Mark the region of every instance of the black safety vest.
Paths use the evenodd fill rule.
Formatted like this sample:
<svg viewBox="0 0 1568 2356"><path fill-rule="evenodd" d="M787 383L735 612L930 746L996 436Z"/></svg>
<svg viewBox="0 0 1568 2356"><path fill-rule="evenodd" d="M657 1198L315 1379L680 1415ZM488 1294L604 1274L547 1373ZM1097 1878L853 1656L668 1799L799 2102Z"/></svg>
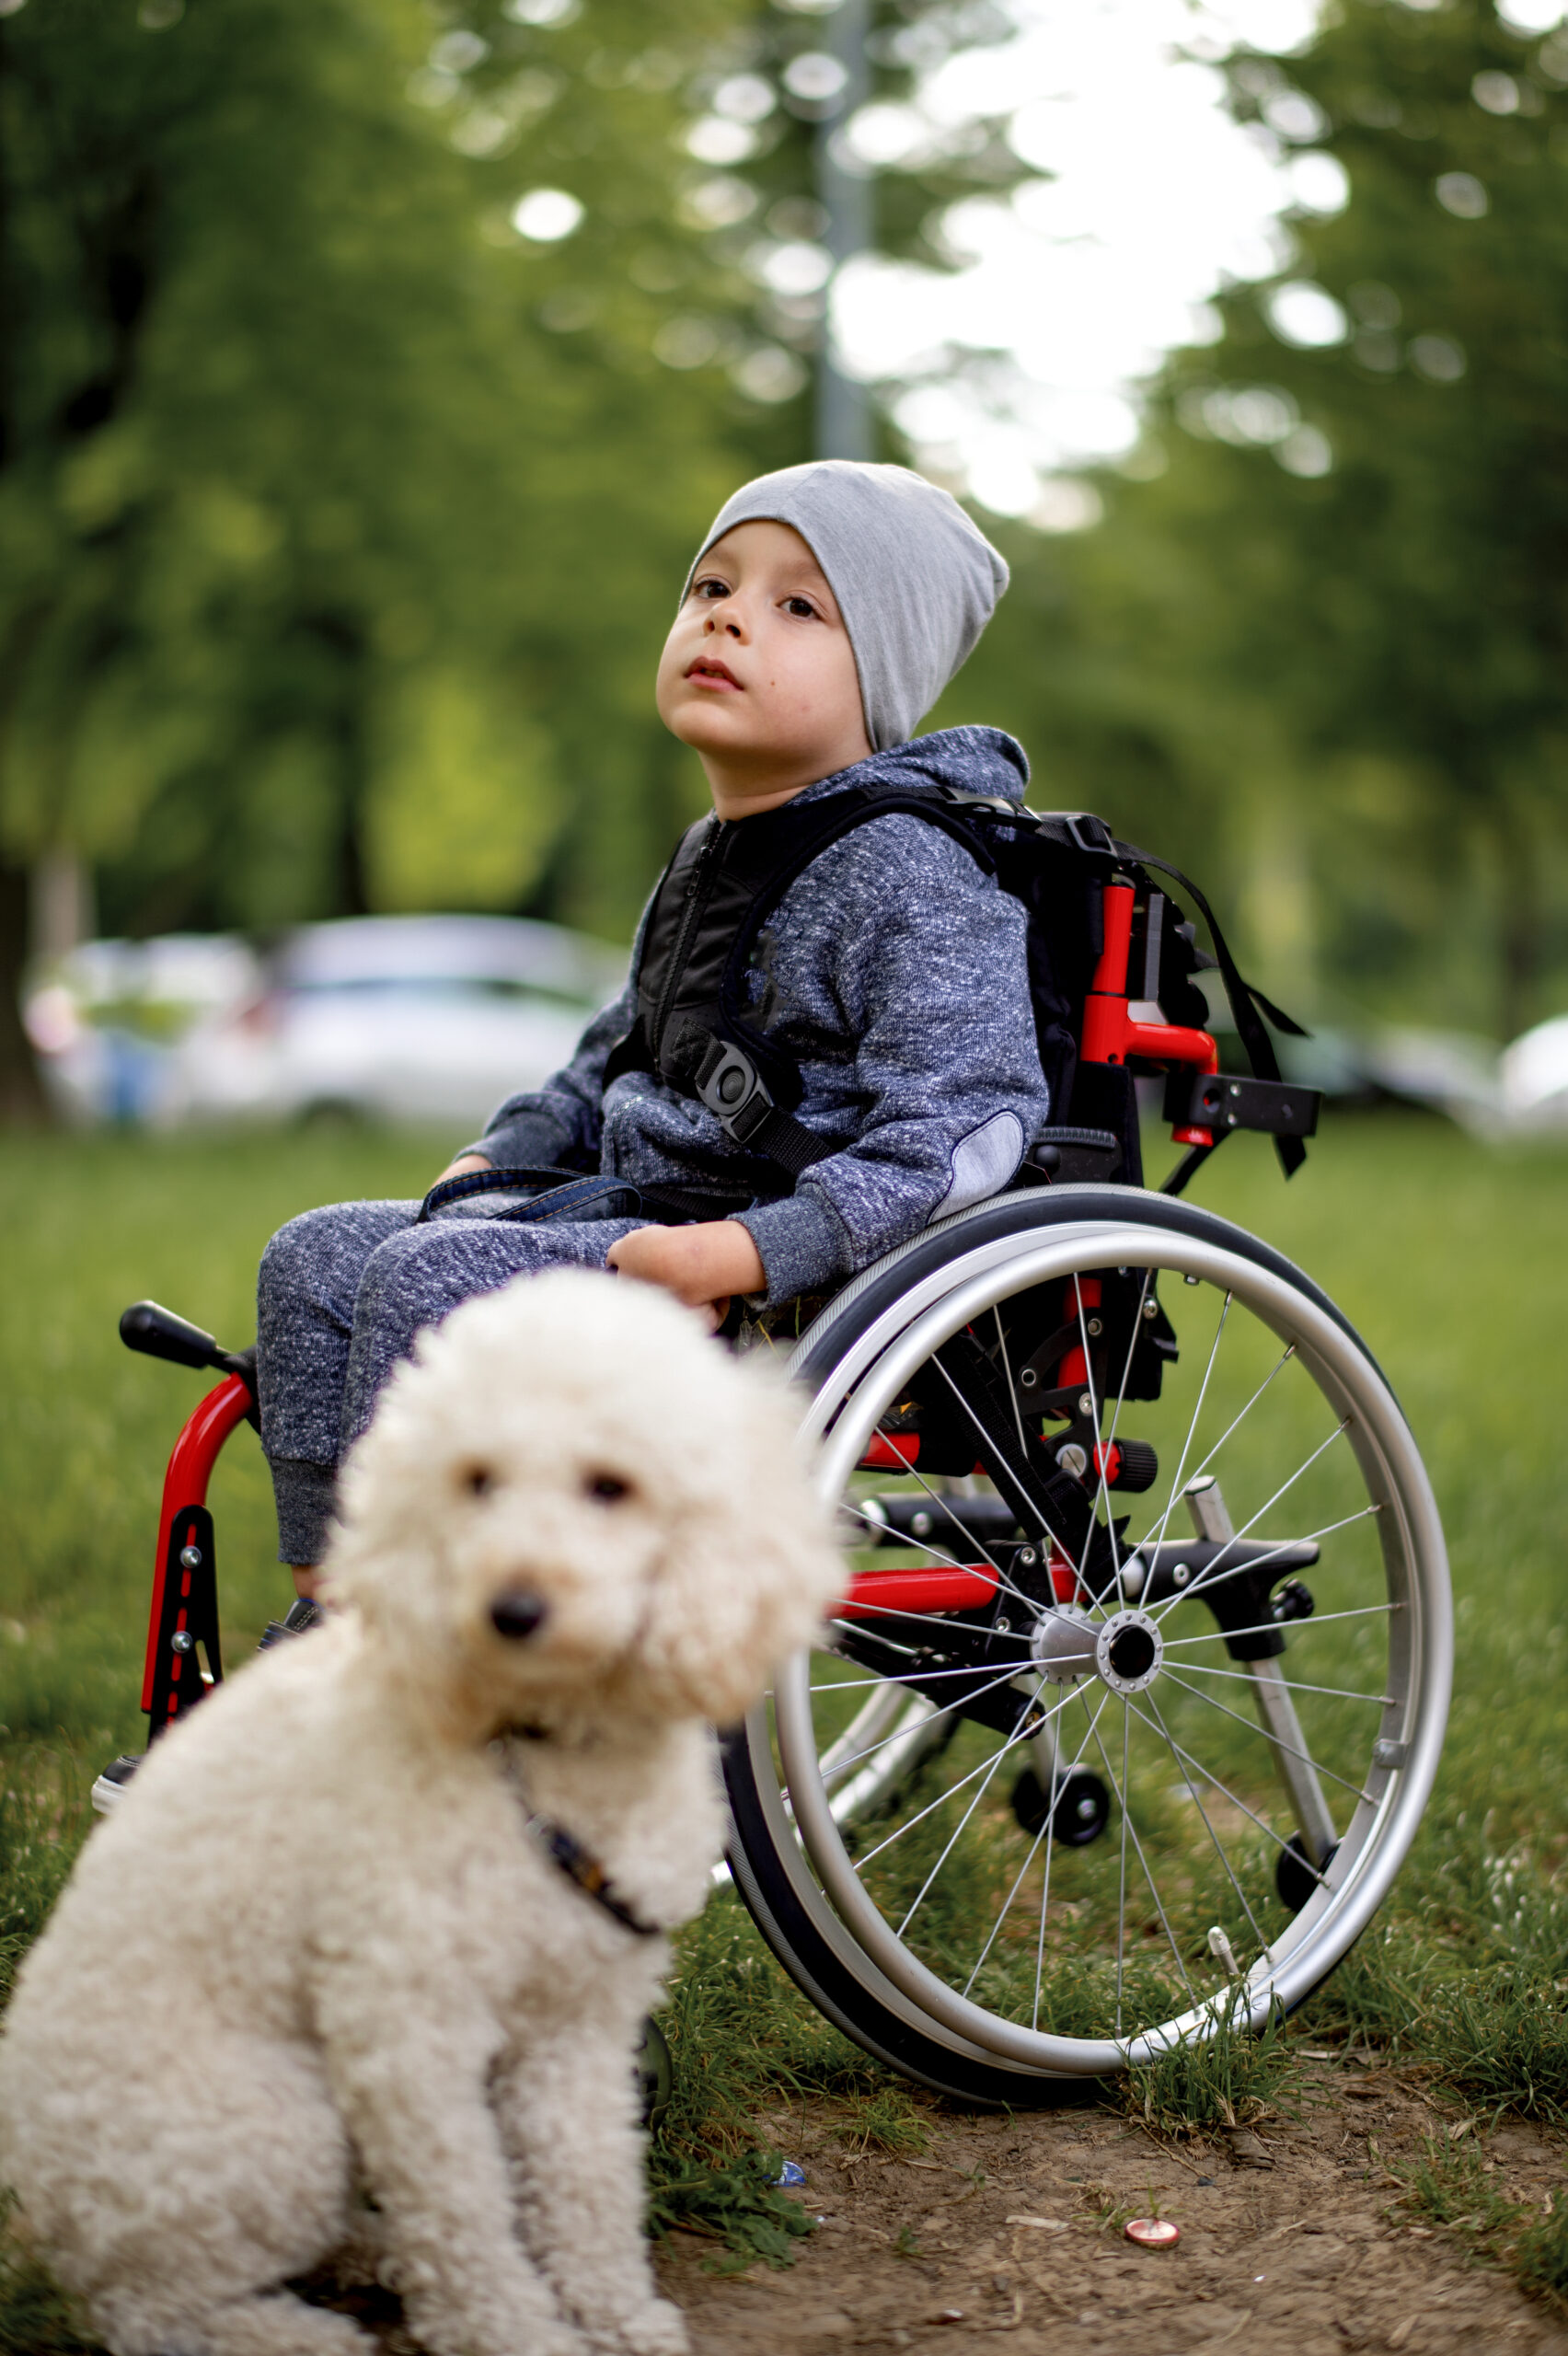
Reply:
<svg viewBox="0 0 1568 2356"><path fill-rule="evenodd" d="M1117 840L1092 814L1037 814L1006 800L946 788L866 784L733 822L711 816L688 827L657 887L642 940L634 1025L610 1053L604 1085L628 1071L645 1070L712 1110L733 1142L797 1178L812 1163L842 1149L791 1116L802 1090L797 1063L747 1017L743 979L760 931L791 884L824 849L858 826L886 814L911 814L948 833L1027 908L1030 984L1041 1058L1053 1105L1066 1120L1113 1135L1122 1148L1122 1175L1137 1184L1141 1172L1136 1093L1125 1068L1079 1062L1077 1045L1084 998L1102 945L1101 886L1118 870L1152 888L1146 867L1174 876L1202 910L1216 949L1212 960L1195 947L1190 923L1151 928L1156 967L1134 994L1159 999L1170 1021L1205 1026L1208 1005L1191 979L1199 964L1218 964L1254 1073L1277 1081L1278 1065L1253 1001L1287 1031L1299 1029L1240 978L1204 898L1175 869ZM1278 1138L1282 1158L1292 1168L1303 1155L1297 1138Z"/></svg>

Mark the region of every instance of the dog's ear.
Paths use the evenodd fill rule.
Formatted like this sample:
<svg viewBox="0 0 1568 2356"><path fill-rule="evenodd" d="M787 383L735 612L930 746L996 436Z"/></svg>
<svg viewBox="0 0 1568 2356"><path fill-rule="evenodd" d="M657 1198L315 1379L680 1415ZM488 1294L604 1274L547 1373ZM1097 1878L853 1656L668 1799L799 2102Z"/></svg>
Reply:
<svg viewBox="0 0 1568 2356"><path fill-rule="evenodd" d="M640 1652L640 1680L667 1706L724 1725L739 1720L766 1689L774 1666L813 1638L826 1608L845 1585L846 1565L831 1536L831 1518L813 1487L811 1464L797 1438L801 1401L766 1369L735 1368L722 1428L706 1433L703 1452L714 1470L711 1483L689 1484L653 1580Z"/></svg>

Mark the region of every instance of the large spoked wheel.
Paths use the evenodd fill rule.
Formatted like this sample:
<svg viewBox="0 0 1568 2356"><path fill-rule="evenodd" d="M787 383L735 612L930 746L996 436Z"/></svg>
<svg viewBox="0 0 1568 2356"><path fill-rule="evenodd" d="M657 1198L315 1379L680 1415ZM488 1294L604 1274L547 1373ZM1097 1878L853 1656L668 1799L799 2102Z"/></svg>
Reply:
<svg viewBox="0 0 1568 2356"><path fill-rule="evenodd" d="M778 1958L815 2003L863 2046L917 2080L972 2101L1046 2103L1227 2021L1256 2027L1301 2002L1344 1955L1383 1899L1414 1833L1435 1772L1446 1721L1453 1646L1445 1547L1429 1483L1399 1406L1366 1348L1321 1293L1278 1254L1219 1218L1138 1190L1076 1185L1005 1197L949 1220L857 1279L807 1334L794 1356L846 1548L846 1601L823 1650L795 1657L726 1750L736 1881Z"/></svg>

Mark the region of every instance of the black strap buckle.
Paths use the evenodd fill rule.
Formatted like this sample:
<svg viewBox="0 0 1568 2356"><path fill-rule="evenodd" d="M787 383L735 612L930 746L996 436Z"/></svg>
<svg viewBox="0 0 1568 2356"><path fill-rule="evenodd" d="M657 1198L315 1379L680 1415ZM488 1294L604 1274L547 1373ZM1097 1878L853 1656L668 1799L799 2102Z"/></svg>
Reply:
<svg viewBox="0 0 1568 2356"><path fill-rule="evenodd" d="M727 1136L744 1146L773 1108L774 1100L749 1057L732 1043L714 1035L696 1073L695 1085L699 1100L715 1114Z"/></svg>

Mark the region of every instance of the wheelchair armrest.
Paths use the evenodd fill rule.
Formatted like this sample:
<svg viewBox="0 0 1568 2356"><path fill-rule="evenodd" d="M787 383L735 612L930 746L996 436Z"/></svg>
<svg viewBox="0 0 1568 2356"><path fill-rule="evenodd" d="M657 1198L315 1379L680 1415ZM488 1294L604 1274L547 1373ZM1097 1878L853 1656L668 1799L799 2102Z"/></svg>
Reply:
<svg viewBox="0 0 1568 2356"><path fill-rule="evenodd" d="M1022 1184L1101 1182L1112 1178L1123 1160L1120 1142L1112 1131L1084 1127L1051 1126L1038 1132L1018 1173Z"/></svg>

